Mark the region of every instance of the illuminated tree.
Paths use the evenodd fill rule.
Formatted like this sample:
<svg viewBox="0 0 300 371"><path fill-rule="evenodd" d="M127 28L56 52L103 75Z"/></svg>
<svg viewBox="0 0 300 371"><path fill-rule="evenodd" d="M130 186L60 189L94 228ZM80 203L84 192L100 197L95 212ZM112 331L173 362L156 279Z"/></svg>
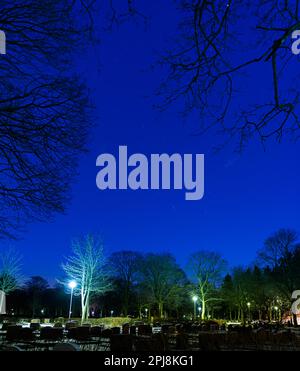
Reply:
<svg viewBox="0 0 300 371"><path fill-rule="evenodd" d="M82 323L89 317L89 308L91 296L95 294L103 294L112 288L111 286L106 265L106 260L104 254L102 241L99 237L89 234L84 237L77 239L72 242L72 251L73 253L62 266L69 280L73 280L77 283L77 287L75 289L75 294L79 294L81 298Z"/></svg>
<svg viewBox="0 0 300 371"><path fill-rule="evenodd" d="M22 281L21 268L21 257L14 248L9 248L8 250L0 252L0 290L7 294L15 290L19 285Z"/></svg>
<svg viewBox="0 0 300 371"><path fill-rule="evenodd" d="M190 258L189 262L188 267L191 272L192 278L196 288L196 293L199 299L201 306L201 315L202 319L205 319L206 315L207 304L220 299L216 294L216 289L220 286L226 267L226 262L218 253L207 251L200 251L193 254Z"/></svg>

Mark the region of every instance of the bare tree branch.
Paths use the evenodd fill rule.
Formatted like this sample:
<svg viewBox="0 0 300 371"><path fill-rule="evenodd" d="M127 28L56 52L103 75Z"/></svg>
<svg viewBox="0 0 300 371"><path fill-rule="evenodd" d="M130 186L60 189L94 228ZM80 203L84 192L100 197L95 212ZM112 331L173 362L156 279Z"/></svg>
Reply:
<svg viewBox="0 0 300 371"><path fill-rule="evenodd" d="M184 101L184 110L186 114L194 110L200 112L202 119L200 134L209 128L215 127L231 137L239 137L239 149L242 149L249 139L256 137L263 142L272 137L281 140L283 134L291 134L294 138L300 127L299 114L299 95L294 85L295 79L291 79L287 68L292 56L289 45L293 31L300 28L299 8L298 1L237 1L178 0L185 19L180 26L180 34L177 45L165 54L161 62L169 71L168 77L162 84L158 92L163 99L159 106L162 110L175 102ZM263 101L257 97L247 97L247 73L254 77L255 69L265 68L264 64L268 66L270 75L264 74L264 81L257 81L257 89L265 89L266 93ZM283 84L281 77L289 75L289 84ZM245 39L245 35L249 35L249 40Z"/></svg>

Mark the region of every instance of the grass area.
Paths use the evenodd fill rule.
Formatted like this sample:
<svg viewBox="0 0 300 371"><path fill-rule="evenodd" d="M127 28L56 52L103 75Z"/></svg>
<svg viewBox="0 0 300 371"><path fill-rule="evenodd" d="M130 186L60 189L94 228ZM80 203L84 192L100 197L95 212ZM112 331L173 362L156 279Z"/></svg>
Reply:
<svg viewBox="0 0 300 371"><path fill-rule="evenodd" d="M94 326L100 325L104 325L106 327L118 327L123 325L127 323L130 324L138 320L126 317L105 317L103 318L90 318L84 323L89 323ZM68 321L67 319L63 318L58 318L53 321L59 323L64 323ZM72 320L76 321L81 322L81 318L72 318Z"/></svg>

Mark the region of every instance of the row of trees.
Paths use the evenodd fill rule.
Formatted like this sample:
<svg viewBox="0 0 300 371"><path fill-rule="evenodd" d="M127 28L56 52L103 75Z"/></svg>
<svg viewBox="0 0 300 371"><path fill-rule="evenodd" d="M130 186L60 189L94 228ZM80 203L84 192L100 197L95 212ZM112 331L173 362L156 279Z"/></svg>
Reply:
<svg viewBox="0 0 300 371"><path fill-rule="evenodd" d="M67 287L70 280L74 280L77 284L74 292L78 309L84 322L89 316L120 315L171 317L181 317L193 313L203 319L213 317L244 321L251 317L256 319L279 320L285 312L290 311L292 291L300 288L300 248L296 231L282 228L267 239L262 249L258 251L256 263L251 266L228 269L227 263L218 253L209 251L199 251L191 255L185 270L181 268L171 254L144 254L134 251L117 251L106 259L101 239L93 234L73 241L71 254L62 265L66 278L58 281L55 288L50 288L46 280L41 277L33 277L20 286L21 275L19 267L20 259L16 253L11 250L2 255L2 264L0 272L0 289L9 295L7 300L14 308L15 314L24 314L31 310L32 316L43 315L61 316L66 314L68 307ZM193 307L192 297L197 301Z"/></svg>

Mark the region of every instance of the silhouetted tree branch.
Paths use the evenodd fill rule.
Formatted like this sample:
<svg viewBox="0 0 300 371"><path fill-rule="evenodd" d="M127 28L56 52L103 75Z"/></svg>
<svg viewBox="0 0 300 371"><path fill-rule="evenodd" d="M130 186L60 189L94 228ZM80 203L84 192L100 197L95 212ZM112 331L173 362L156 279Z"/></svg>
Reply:
<svg viewBox="0 0 300 371"><path fill-rule="evenodd" d="M300 28L299 6L297 1L266 0L262 1L252 1L230 0L226 2L218 0L180 0L178 2L184 15L177 44L172 46L162 59L162 64L168 68L168 76L157 93L163 97L163 102L159 105L162 109L180 100L184 100L186 113L196 110L200 113L201 120L199 134L214 126L231 137L239 137L239 149L242 149L250 138L257 137L263 142L273 136L279 141L285 133L298 137L300 124L299 117L300 96L295 85L295 76L287 69L293 57L289 44L293 31ZM247 90L248 82L246 73L255 80L257 71L264 74L264 81L256 80L257 91L264 89L264 96L249 96Z"/></svg>
<svg viewBox="0 0 300 371"><path fill-rule="evenodd" d="M74 55L82 51L91 35L91 8L93 1L46 0L41 2L36 0L19 0L13 1L3 0L1 4L0 27L7 35L7 54L0 59L0 212L0 237L16 237L16 228L31 219L45 220L55 212L62 212L66 205L70 181L74 175L78 154L84 150L90 122L90 107L87 89L78 76L72 62Z"/></svg>

